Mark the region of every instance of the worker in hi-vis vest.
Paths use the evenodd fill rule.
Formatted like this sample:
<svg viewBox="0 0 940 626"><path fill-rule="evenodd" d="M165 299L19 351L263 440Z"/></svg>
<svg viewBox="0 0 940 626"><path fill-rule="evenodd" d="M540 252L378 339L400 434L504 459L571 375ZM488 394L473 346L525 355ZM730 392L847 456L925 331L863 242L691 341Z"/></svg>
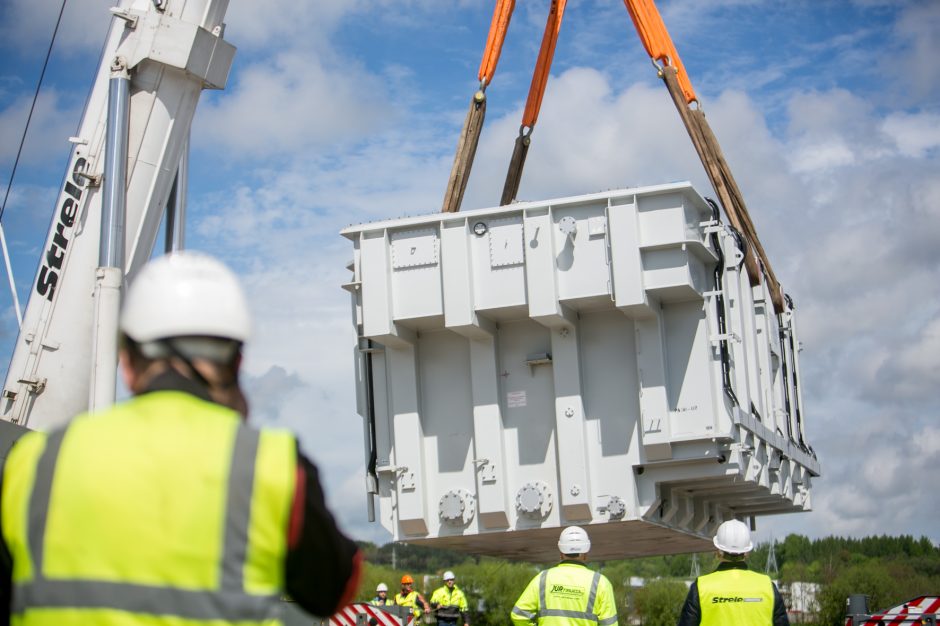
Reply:
<svg viewBox="0 0 940 626"><path fill-rule="evenodd" d="M721 560L715 572L700 577L691 585L678 621L678 626L719 626L725 624L733 624L743 626L789 626L786 608L776 587L768 576L747 570L746 557L753 547L749 527L739 520L729 520L720 525L713 541Z"/></svg>
<svg viewBox="0 0 940 626"><path fill-rule="evenodd" d="M558 565L543 571L533 578L515 604L510 614L513 626L527 626L532 623L541 626L616 626L618 622L615 600L612 585L605 576L588 568L586 562L591 545L587 532L578 526L569 526L562 531L558 544L562 560Z"/></svg>
<svg viewBox="0 0 940 626"><path fill-rule="evenodd" d="M216 259L185 251L158 258L143 267L131 284L120 317L120 370L131 399L96 413L77 416L67 426L47 433L29 432L16 443L5 462L0 493L0 615L22 626L64 626L84 624L198 626L202 624L279 625L280 599L286 593L307 612L326 617L355 595L362 559L355 543L341 533L325 504L316 468L300 452L295 437L287 431L246 425L247 404L238 382L243 342L249 337L249 309L236 276Z"/></svg>
<svg viewBox="0 0 940 626"><path fill-rule="evenodd" d="M376 596L369 602L373 606L392 606L395 604L392 598L388 598L388 587L384 582L378 584L376 588Z"/></svg>
<svg viewBox="0 0 940 626"><path fill-rule="evenodd" d="M410 574L404 574L401 579L401 591L395 595L395 604L399 606L411 607L416 623L422 614L422 609L426 613L430 610L430 606L422 595L413 589L414 580Z"/></svg>
<svg viewBox="0 0 940 626"><path fill-rule="evenodd" d="M438 626L469 626L469 609L467 599L463 591L456 586L454 573L446 570L442 577L444 584L433 592L430 599L430 604L435 613Z"/></svg>

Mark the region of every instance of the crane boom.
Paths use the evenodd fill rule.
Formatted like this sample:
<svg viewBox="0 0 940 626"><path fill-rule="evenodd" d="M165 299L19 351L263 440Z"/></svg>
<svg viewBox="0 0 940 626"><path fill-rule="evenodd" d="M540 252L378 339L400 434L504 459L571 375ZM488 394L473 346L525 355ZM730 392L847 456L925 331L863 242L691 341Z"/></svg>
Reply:
<svg viewBox="0 0 940 626"><path fill-rule="evenodd" d="M101 60L73 145L36 275L0 399L0 418L25 427L46 430L87 409L89 389L95 370L91 337L96 323L94 302L102 215L109 81L114 67L125 67L130 77L125 187L127 208L123 265L127 281L150 258L185 148L198 99L203 88L223 89L236 49L221 38L228 0L122 0L115 9ZM95 332L116 334L117 328L97 328Z"/></svg>

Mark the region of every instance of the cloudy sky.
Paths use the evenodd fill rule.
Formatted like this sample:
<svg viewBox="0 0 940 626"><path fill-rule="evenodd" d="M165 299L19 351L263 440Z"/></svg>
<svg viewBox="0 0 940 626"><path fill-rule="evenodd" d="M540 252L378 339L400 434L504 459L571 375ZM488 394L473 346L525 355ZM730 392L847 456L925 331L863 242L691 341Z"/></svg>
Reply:
<svg viewBox="0 0 940 626"><path fill-rule="evenodd" d="M660 0L662 13L741 188L779 279L798 307L807 434L823 465L824 476L814 483L814 512L759 521L759 539L799 532L810 535L925 534L940 543L940 498L935 460L940 453L940 4L936 0ZM230 0L225 38L239 48L226 91L204 93L194 122L189 194L189 246L222 255L244 277L258 324L246 363L256 419L294 427L324 473L329 496L344 526L357 537L384 542L388 535L365 521L361 421L355 412L348 294L338 287L347 280L351 245L337 233L347 224L439 210L461 124L471 95L493 5L490 0ZM518 197L533 200L690 179L703 195L714 196L663 85L659 83L620 0L571 0ZM28 296L74 134L108 24L108 0L73 0L68 4L3 219L21 302ZM548 0L519 0L499 69L490 88L487 120L463 207L477 208L497 205L544 24ZM0 5L0 176L4 191L60 4L59 0L4 0ZM0 296L0 353L8 354L17 332L9 289Z"/></svg>

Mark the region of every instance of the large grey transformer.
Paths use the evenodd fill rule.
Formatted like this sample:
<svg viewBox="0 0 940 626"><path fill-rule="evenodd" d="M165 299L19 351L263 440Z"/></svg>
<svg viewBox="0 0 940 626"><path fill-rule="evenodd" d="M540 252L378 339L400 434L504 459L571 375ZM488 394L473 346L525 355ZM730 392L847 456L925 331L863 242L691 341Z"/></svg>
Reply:
<svg viewBox="0 0 940 626"><path fill-rule="evenodd" d="M799 345L791 302L776 313L764 281L751 280L742 264L745 240L718 220L718 212L684 182L455 213L412 217L354 226L342 231L354 244L353 276L348 284L359 341L356 349L358 409L364 420L369 503L378 498L378 518L395 539L512 558L547 561L557 557L555 542L559 528L573 523L589 528L595 560L702 550L722 520L810 510L811 481L821 470L805 434L798 364Z"/></svg>

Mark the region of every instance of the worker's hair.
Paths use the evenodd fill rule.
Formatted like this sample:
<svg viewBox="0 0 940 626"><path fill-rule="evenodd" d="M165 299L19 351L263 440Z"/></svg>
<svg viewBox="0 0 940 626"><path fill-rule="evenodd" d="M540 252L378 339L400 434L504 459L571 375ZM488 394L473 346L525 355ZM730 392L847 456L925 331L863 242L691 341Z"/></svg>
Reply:
<svg viewBox="0 0 940 626"><path fill-rule="evenodd" d="M721 560L728 562L741 562L745 561L747 557L747 553L732 553L723 551L719 551Z"/></svg>
<svg viewBox="0 0 940 626"><path fill-rule="evenodd" d="M164 340L142 344L122 334L120 343L126 354L130 367L139 374L150 370L162 362L171 367L181 375L204 388L213 402L232 409L247 417L248 405L238 380L241 356L241 343L233 342L222 350L226 356L219 358L211 358L198 354L190 354L185 343L186 338ZM218 347L209 351L218 353Z"/></svg>

